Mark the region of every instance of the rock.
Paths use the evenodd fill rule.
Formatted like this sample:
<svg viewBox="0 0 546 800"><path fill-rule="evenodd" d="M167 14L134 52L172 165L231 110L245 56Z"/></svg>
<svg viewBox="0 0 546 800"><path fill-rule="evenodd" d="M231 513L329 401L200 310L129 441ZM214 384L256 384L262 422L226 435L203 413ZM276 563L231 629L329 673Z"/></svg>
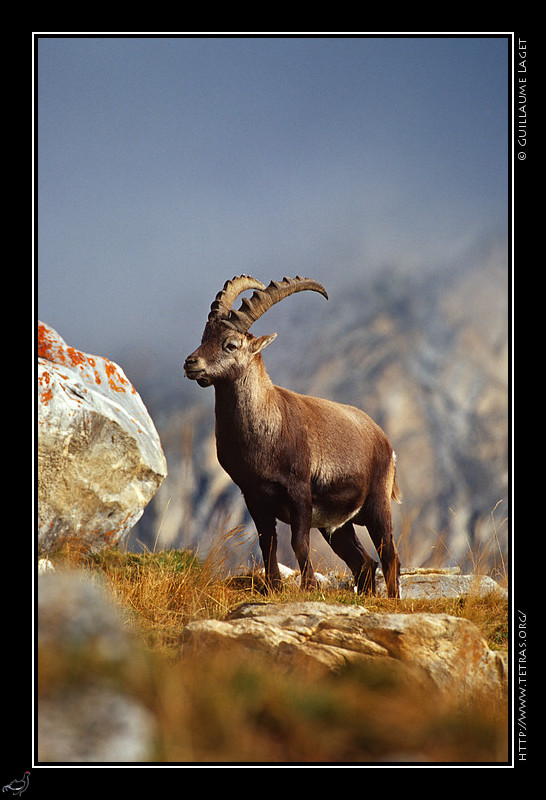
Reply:
<svg viewBox="0 0 546 800"><path fill-rule="evenodd" d="M458 568L439 569L425 568L418 568L414 569L402 569L400 579L400 595L402 599L456 598L470 595L477 596L484 596L491 593L508 594L505 590L489 576L473 574L462 575ZM377 595L386 596L384 577L379 569L376 576Z"/></svg>
<svg viewBox="0 0 546 800"><path fill-rule="evenodd" d="M130 642L124 631L124 621L120 609L113 603L98 576L88 578L83 571L66 572L55 570L38 575L38 647L60 652L64 650L92 655L94 660L120 661L130 653Z"/></svg>
<svg viewBox="0 0 546 800"><path fill-rule="evenodd" d="M110 763L129 763L146 761L150 758L151 742L146 730L149 724L149 714L143 707L118 692L90 685L76 691L68 688L65 694L52 700L42 702L39 712L38 734L39 738L39 760L43 762Z"/></svg>
<svg viewBox="0 0 546 800"><path fill-rule="evenodd" d="M153 757L155 721L131 688L131 671L137 662L136 646L126 633L123 614L100 581L88 577L82 572L55 572L40 575L38 582L38 760L44 762L119 762L128 763L145 761Z"/></svg>
<svg viewBox="0 0 546 800"><path fill-rule="evenodd" d="M38 512L39 550L44 554L67 544L95 551L120 543L136 523L167 474L166 461L156 429L140 397L119 366L102 357L88 355L68 346L55 330L39 322L38 353Z"/></svg>
<svg viewBox="0 0 546 800"><path fill-rule="evenodd" d="M364 607L316 602L297 602L284 604L261 603L242 605L225 620L194 621L185 627L183 634L183 647L191 651L213 646L237 645L266 654L276 662L290 666L320 666L334 672L354 663L374 663L405 680L412 680L464 698L475 692L503 692L505 684L505 668L501 657L489 649L478 628L470 621L445 614L409 613L369 613Z"/></svg>
<svg viewBox="0 0 546 800"><path fill-rule="evenodd" d="M508 592L489 576L473 574L462 575L457 567L440 569L430 568L402 568L400 578L400 599L443 599L471 596L485 596L491 593L498 593L506 596ZM351 576L331 572L325 574L315 573L319 585L325 588L333 588L346 589L354 588L354 582ZM280 572L283 581L300 585L300 572L279 563ZM378 596L386 597L386 588L382 572L379 567L376 573L376 592ZM262 568L259 574L263 574Z"/></svg>

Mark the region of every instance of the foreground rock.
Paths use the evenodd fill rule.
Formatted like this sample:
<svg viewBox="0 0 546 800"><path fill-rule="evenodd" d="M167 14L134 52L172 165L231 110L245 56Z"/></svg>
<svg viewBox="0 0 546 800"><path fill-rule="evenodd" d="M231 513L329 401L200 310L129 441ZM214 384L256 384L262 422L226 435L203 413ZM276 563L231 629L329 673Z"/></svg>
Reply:
<svg viewBox="0 0 546 800"><path fill-rule="evenodd" d="M39 322L38 353L38 518L40 552L47 553L67 544L95 551L118 544L123 540L140 517L167 474L166 461L156 429L141 399L119 366L104 358L85 354L68 346L55 330Z"/></svg>
<svg viewBox="0 0 546 800"><path fill-rule="evenodd" d="M131 674L138 657L134 644L127 634L122 614L100 582L87 577L83 572L65 573L50 572L39 577L38 585L38 761L43 762L95 763L100 762L132 763L149 760L153 754L155 720L131 689Z"/></svg>
<svg viewBox="0 0 546 800"><path fill-rule="evenodd" d="M183 631L183 645L186 651L198 651L203 648L223 646L237 646L264 653L277 663L300 668L320 666L330 671L337 671L351 664L373 663L395 673L401 678L432 685L439 690L464 699L474 693L501 693L505 686L505 667L500 655L489 649L478 628L468 620L444 614L369 613L364 607L316 602L297 602L285 604L258 603L241 605L225 621L211 620L192 622Z"/></svg>

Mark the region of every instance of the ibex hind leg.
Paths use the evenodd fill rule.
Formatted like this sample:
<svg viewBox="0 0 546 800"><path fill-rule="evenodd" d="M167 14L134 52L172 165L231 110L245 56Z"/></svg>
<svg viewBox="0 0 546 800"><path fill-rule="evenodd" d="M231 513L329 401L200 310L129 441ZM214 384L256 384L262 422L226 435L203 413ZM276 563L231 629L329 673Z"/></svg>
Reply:
<svg viewBox="0 0 546 800"><path fill-rule="evenodd" d="M358 516L358 523L366 526L381 562L388 597L399 598L399 584L400 564L393 537L390 501L383 497L368 496L364 506Z"/></svg>
<svg viewBox="0 0 546 800"><path fill-rule="evenodd" d="M341 527L333 531L325 528L319 528L320 532L336 554L346 563L353 575L357 592L367 594L375 594L375 573L377 566L377 562L369 556L357 536L352 522L347 522Z"/></svg>

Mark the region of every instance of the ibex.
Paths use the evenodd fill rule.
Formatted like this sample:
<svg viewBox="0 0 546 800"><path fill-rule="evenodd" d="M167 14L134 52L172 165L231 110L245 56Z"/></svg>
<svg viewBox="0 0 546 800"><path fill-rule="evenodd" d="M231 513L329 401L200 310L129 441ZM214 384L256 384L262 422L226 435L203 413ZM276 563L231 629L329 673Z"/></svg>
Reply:
<svg viewBox="0 0 546 800"><path fill-rule="evenodd" d="M204 387L214 385L217 453L220 464L240 488L257 529L268 587L280 588L281 580L277 559L276 519L291 525L291 543L300 568L302 589L316 587L316 579L310 560L310 528L316 527L352 572L358 592L375 593L375 570L378 563L366 553L354 530L353 523L366 526L381 560L388 596L399 597L399 562L393 538L391 516L391 499L400 500L395 477L395 454L383 430L366 414L357 408L300 394L272 385L260 352L274 340L277 334L255 337L247 331L272 306L295 292L313 290L329 298L322 284L307 278L288 278L266 285L244 274L227 281L212 303L200 346L184 360L185 375ZM253 297L243 299L239 311L232 310L233 303L243 291L254 289Z"/></svg>

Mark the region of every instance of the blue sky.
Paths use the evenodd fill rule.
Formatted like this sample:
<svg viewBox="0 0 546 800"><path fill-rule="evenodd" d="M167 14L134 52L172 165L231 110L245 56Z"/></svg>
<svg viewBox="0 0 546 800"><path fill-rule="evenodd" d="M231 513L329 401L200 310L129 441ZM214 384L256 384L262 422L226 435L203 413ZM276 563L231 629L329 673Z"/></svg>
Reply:
<svg viewBox="0 0 546 800"><path fill-rule="evenodd" d="M247 272L264 281L302 273L324 282L329 291L389 265L405 271L454 269L483 241L507 236L509 44L502 36L238 37L39 37L37 52L37 101L38 315L75 347L121 361L128 350L172 360L177 366L198 341L211 300L227 278Z"/></svg>

